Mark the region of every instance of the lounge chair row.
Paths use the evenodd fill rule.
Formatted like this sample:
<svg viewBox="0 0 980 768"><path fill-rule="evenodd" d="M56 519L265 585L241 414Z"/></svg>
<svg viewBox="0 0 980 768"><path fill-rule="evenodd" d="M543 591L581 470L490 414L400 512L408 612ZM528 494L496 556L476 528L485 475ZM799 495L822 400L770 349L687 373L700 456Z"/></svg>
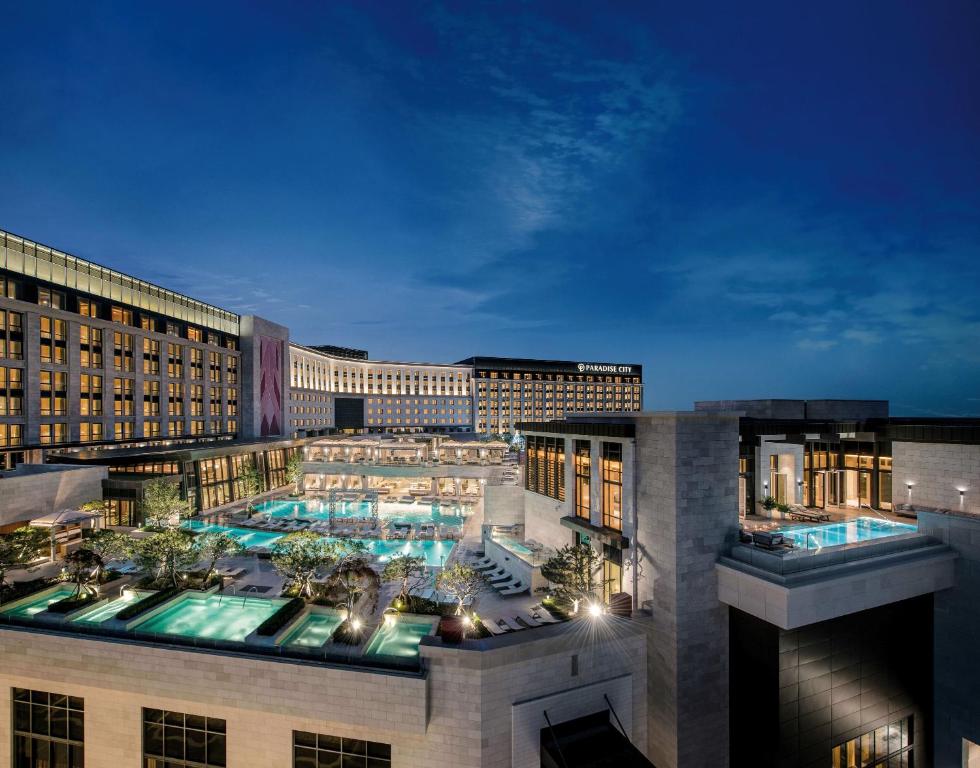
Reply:
<svg viewBox="0 0 980 768"><path fill-rule="evenodd" d="M538 604L527 611L520 612L513 616L504 616L495 621L487 619L483 621L483 625L494 635L500 635L515 631L520 631L548 624L559 623L560 620L553 617Z"/></svg>

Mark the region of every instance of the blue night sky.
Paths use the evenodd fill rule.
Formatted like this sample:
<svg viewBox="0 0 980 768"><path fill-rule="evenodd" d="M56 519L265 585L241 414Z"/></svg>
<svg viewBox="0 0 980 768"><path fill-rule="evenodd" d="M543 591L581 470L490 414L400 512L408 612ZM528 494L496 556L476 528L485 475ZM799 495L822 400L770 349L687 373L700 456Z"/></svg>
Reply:
<svg viewBox="0 0 980 768"><path fill-rule="evenodd" d="M268 2L50 3L8 3L3 12L0 227L244 313L255 313L290 326L295 341L365 347L374 357L444 362L478 354L644 363L648 408L687 408L694 399L733 397L887 397L895 414L980 414L980 7L976 2L699 3L528 3L466 4Z"/></svg>

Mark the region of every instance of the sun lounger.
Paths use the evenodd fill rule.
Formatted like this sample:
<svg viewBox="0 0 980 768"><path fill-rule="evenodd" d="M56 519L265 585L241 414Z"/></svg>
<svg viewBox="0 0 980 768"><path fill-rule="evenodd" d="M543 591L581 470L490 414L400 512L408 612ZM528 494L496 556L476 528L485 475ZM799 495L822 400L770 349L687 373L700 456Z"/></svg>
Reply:
<svg viewBox="0 0 980 768"><path fill-rule="evenodd" d="M511 631L509 627L506 629L496 622L487 620L482 622L484 627L494 635L500 635L508 633Z"/></svg>
<svg viewBox="0 0 980 768"><path fill-rule="evenodd" d="M494 565L492 558L486 557L474 561L471 566L476 569L486 566Z"/></svg>
<svg viewBox="0 0 980 768"><path fill-rule="evenodd" d="M527 592L529 588L520 582L515 583L515 584L504 589L499 589L498 594L502 596L518 595Z"/></svg>
<svg viewBox="0 0 980 768"><path fill-rule="evenodd" d="M490 586L495 590L499 592L504 589L514 586L521 583L509 574L506 579L500 579L490 582Z"/></svg>
<svg viewBox="0 0 980 768"><path fill-rule="evenodd" d="M506 617L502 617L499 622L508 627L513 631L520 631L527 628L519 623L515 620L511 618Z"/></svg>
<svg viewBox="0 0 980 768"><path fill-rule="evenodd" d="M533 606L529 613L530 616L540 623L544 624L555 623L560 623L560 620L554 617L540 606Z"/></svg>

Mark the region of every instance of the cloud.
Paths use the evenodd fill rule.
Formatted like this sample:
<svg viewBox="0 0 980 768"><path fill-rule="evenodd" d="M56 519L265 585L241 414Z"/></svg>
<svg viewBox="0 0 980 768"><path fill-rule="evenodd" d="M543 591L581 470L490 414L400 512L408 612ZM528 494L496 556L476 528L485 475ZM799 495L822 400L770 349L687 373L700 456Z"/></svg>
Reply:
<svg viewBox="0 0 980 768"><path fill-rule="evenodd" d="M833 339L802 339L796 342L796 347L802 350L809 351L826 351L835 347L838 345L838 341Z"/></svg>

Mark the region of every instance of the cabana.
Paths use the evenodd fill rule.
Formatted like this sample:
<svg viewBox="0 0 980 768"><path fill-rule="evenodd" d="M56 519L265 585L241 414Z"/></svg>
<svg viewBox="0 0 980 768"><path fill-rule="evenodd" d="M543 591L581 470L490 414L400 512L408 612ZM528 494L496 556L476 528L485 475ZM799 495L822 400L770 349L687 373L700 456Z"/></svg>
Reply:
<svg viewBox="0 0 980 768"><path fill-rule="evenodd" d="M59 554L65 554L72 545L81 543L84 529L98 529L102 521L102 515L98 512L88 512L80 510L64 510L48 514L30 521L29 526L50 529L50 556L53 561L57 559Z"/></svg>

